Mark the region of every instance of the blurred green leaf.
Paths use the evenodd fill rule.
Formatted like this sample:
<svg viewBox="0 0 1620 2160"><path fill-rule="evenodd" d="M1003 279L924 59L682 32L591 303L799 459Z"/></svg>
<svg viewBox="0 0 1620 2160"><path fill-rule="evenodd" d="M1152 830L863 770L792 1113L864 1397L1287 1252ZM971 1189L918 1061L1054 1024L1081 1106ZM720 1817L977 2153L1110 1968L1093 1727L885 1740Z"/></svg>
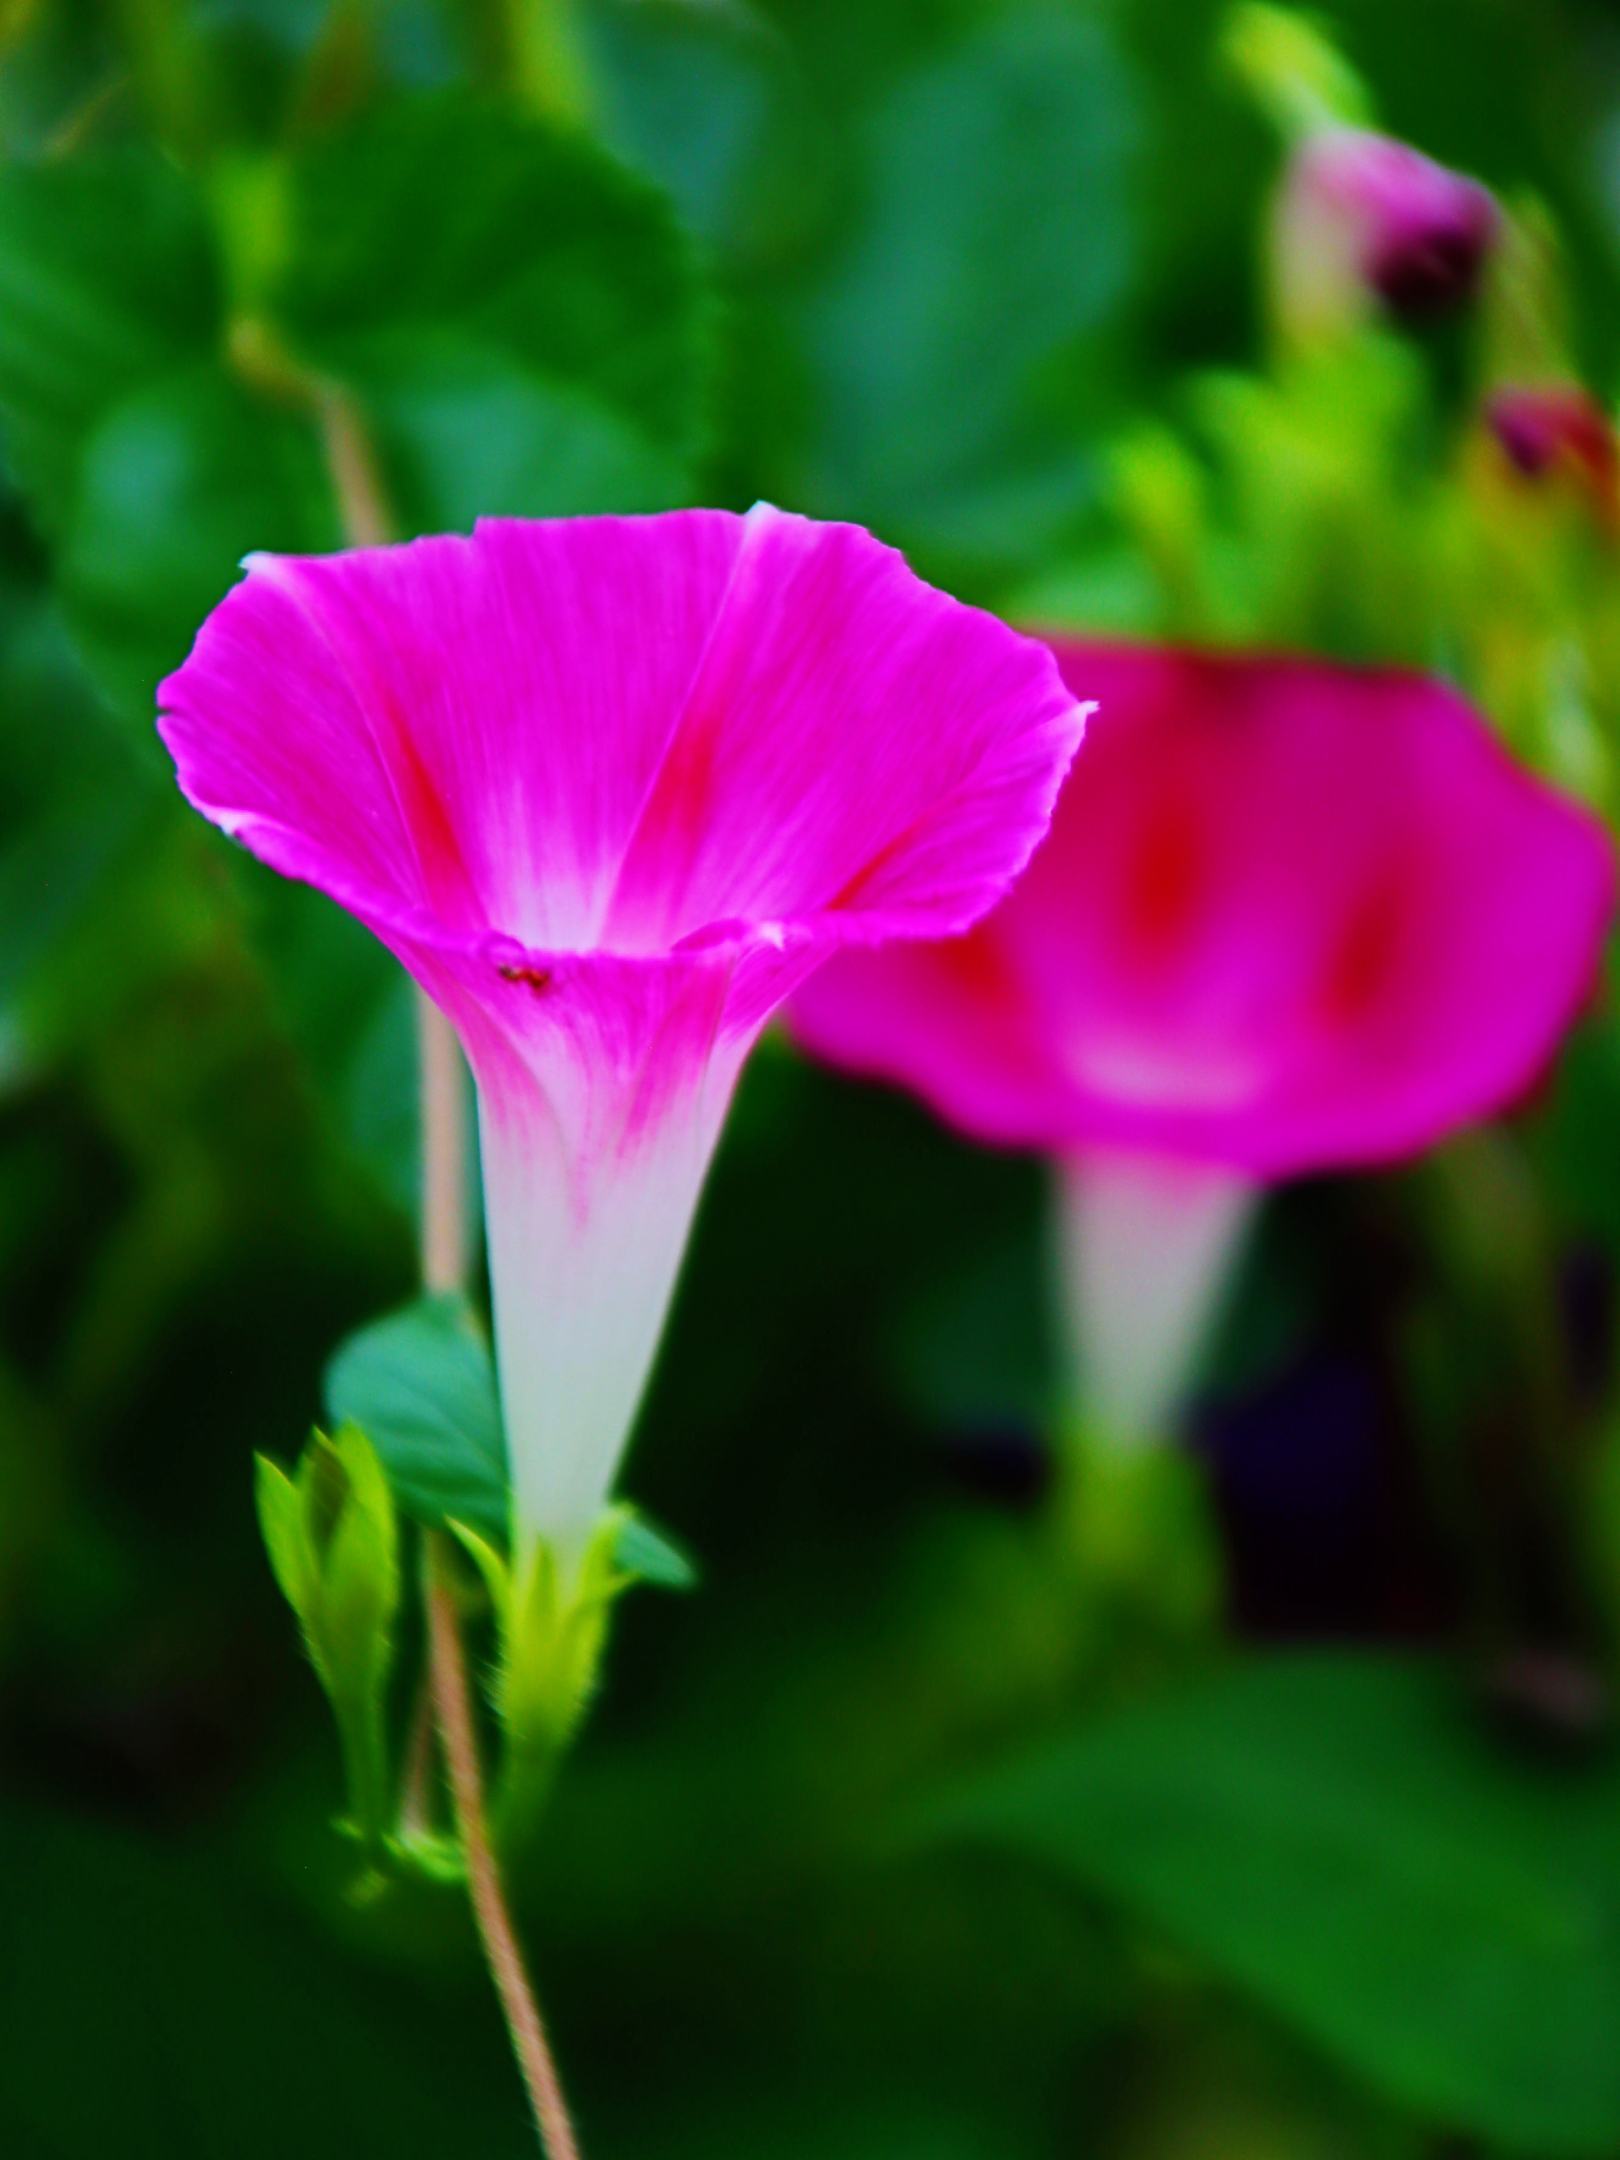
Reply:
<svg viewBox="0 0 1620 2160"><path fill-rule="evenodd" d="M0 171L0 404L10 456L49 526L61 524L73 496L78 450L90 429L122 396L208 349L220 323L218 284L200 201L183 177L154 151L131 149Z"/></svg>
<svg viewBox="0 0 1620 2160"><path fill-rule="evenodd" d="M120 911L117 957L120 984L127 988L165 945L135 922L133 890L151 873L156 827L171 805L153 761L145 761L98 701L67 637L60 611L36 562L0 564L0 709L6 714L6 752L0 776L0 1032L5 1058L47 1056L105 1025L105 1002L83 990L100 976L95 946L111 914ZM0 524L0 549L19 540L15 525Z"/></svg>
<svg viewBox="0 0 1620 2160"><path fill-rule="evenodd" d="M591 20L605 130L612 147L667 186L683 217L715 248L743 262L780 252L802 236L827 195L825 128L812 113L796 48L760 11L744 5L697 9L686 0L624 0L595 10Z"/></svg>
<svg viewBox="0 0 1620 2160"><path fill-rule="evenodd" d="M1091 496L1094 480L1085 453L1120 364L1116 322L1134 246L1127 188L1133 138L1131 83L1099 24L1045 8L1000 17L910 75L869 117L865 215L803 311L820 384L822 418L812 463L818 500L853 508L894 536L1001 566L1033 564Z"/></svg>
<svg viewBox="0 0 1620 2160"><path fill-rule="evenodd" d="M485 1338L466 1300L453 1296L425 1297L352 1335L335 1354L326 1372L325 1395L331 1420L357 1424L375 1446L402 1510L433 1526L452 1517L504 1537L507 1524L507 1475L494 1369Z"/></svg>
<svg viewBox="0 0 1620 2160"><path fill-rule="evenodd" d="M352 128L320 137L281 178L268 167L236 245L255 258L255 289L310 371L348 383L375 435L397 520L405 530L466 526L480 513L656 509L687 499L705 422L711 344L705 291L693 256L662 194L586 141L467 98L404 99ZM251 389L229 371L215 244L199 198L157 157L121 153L0 176L0 406L18 463L61 547L60 577L80 646L114 701L141 714L250 549L319 550L342 540L308 400Z"/></svg>
<svg viewBox="0 0 1620 2160"><path fill-rule="evenodd" d="M1345 1654L1257 1660L1181 1695L1098 1722L993 1773L929 1813L927 1834L993 1845L1038 1862L1164 1931L1397 2100L1436 2123L1545 2155L1612 2152L1620 2131L1620 1843L1620 1771L1546 1767L1510 1757L1474 1724L1446 1673L1424 1663Z"/></svg>
<svg viewBox="0 0 1620 2160"><path fill-rule="evenodd" d="M308 363L350 382L373 415L386 463L410 522L447 524L493 508L561 514L591 508L661 508L682 495L705 428L710 339L705 292L694 257L662 193L582 138L473 99L438 96L405 101L309 150L292 175L289 256L277 309Z"/></svg>
<svg viewBox="0 0 1620 2160"><path fill-rule="evenodd" d="M60 573L64 596L80 649L115 702L142 716L151 715L157 682L184 658L199 623L233 581L243 556L254 549L305 551L336 546L339 538L317 439L304 418L257 401L214 363L203 362L141 388L107 412L83 445L78 485L68 517Z"/></svg>
<svg viewBox="0 0 1620 2160"><path fill-rule="evenodd" d="M456 332L423 330L376 341L363 362L365 412L387 466L391 503L404 528L469 528L479 516L641 512L678 506L691 495L690 465L618 409L576 385L537 373L498 348Z"/></svg>

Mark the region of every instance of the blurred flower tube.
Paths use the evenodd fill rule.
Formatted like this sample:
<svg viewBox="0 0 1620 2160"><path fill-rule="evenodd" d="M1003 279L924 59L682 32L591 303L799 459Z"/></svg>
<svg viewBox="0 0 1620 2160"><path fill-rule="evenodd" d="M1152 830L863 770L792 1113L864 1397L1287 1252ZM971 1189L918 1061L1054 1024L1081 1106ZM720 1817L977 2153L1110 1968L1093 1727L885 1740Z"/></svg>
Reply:
<svg viewBox="0 0 1620 2160"><path fill-rule="evenodd" d="M758 507L746 516L707 511L549 522L486 520L472 534L318 558L254 557L160 694L162 733L191 803L269 864L328 893L382 939L457 1027L478 1083L499 1370L517 1523L571 1563L587 1546L608 1496L654 1352L701 1184L740 1065L774 1007L837 949L960 932L998 899L1043 832L1084 721L1047 649L928 587L867 533Z"/></svg>
<svg viewBox="0 0 1620 2160"><path fill-rule="evenodd" d="M1012 893L970 936L839 960L796 997L794 1024L806 1046L842 1067L904 1084L975 1140L1049 1154L1063 1195L1066 1299L1083 1377L1084 1419L1119 1444L1153 1437L1175 1404L1253 1195L1277 1179L1401 1160L1509 1104L1534 1082L1593 988L1615 888L1609 843L1595 820L1514 764L1468 704L1433 680L1308 662L1067 643L1055 647L1066 677L1101 703L1045 845Z"/></svg>

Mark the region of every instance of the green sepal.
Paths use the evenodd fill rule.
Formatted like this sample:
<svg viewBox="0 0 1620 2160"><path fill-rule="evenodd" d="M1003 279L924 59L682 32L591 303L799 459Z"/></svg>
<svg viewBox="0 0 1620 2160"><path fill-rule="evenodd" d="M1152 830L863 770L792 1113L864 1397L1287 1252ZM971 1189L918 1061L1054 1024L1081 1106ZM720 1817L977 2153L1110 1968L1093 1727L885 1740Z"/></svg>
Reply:
<svg viewBox="0 0 1620 2160"><path fill-rule="evenodd" d="M1075 1587L1077 1646L1084 1661L1100 1672L1113 1669L1152 1673L1198 1664L1216 1647L1225 1594L1223 1561L1205 1467L1188 1448L1168 1440L1144 1439L1123 1443L1081 1422L1060 1432L1052 1527L1059 1541L1058 1562Z"/></svg>
<svg viewBox="0 0 1620 2160"><path fill-rule="evenodd" d="M498 1634L503 1638L509 1622L512 1586L510 1566L506 1556L492 1543L468 1523L448 1518L445 1527L474 1562L482 1579L496 1618Z"/></svg>
<svg viewBox="0 0 1620 2160"><path fill-rule="evenodd" d="M256 1458L256 1496L260 1527L276 1581L298 1619L310 1660L334 1711L344 1755L350 1830L371 1857L382 1852L387 1827L388 1773L385 1709L401 1590L397 1515L389 1485L375 1451L360 1428L350 1424L331 1437L314 1431L293 1476L266 1456Z"/></svg>
<svg viewBox="0 0 1620 2160"><path fill-rule="evenodd" d="M698 1567L686 1549L633 1508L625 1504L613 1511L619 1519L614 1564L628 1576L653 1587L686 1593L697 1588L701 1579Z"/></svg>
<svg viewBox="0 0 1620 2160"><path fill-rule="evenodd" d="M276 1582L306 1632L316 1596L316 1576L304 1532L303 1501L297 1484L273 1458L259 1453L255 1457L255 1500L261 1532Z"/></svg>
<svg viewBox="0 0 1620 2160"><path fill-rule="evenodd" d="M578 1560L571 1564L543 1539L514 1528L509 1556L475 1527L452 1518L446 1526L476 1567L490 1601L498 1649L489 1694L505 1742L497 1816L504 1842L519 1842L534 1825L557 1764L576 1734L598 1684L614 1602L638 1581L679 1590L694 1587L698 1571L681 1549L622 1502L605 1510Z"/></svg>

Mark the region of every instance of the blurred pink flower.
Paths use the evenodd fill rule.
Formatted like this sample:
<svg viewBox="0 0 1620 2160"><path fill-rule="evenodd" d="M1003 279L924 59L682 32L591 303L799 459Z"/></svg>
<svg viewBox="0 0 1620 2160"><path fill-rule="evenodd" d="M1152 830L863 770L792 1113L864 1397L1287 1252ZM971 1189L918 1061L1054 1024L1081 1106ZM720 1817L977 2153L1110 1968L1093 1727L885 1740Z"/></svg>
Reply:
<svg viewBox="0 0 1620 2160"><path fill-rule="evenodd" d="M1562 481L1591 509L1599 524L1611 531L1620 526L1620 450L1611 418L1598 401L1577 384L1553 382L1539 385L1503 387L1494 393L1486 406L1486 421L1510 472L1521 482L1533 486Z"/></svg>
<svg viewBox="0 0 1620 2160"><path fill-rule="evenodd" d="M1594 985L1615 890L1610 844L1596 820L1514 764L1472 708L1438 682L1308 662L1067 643L1055 647L1066 678L1100 703L1045 843L1012 893L967 937L839 959L797 995L792 1016L799 1039L832 1063L909 1086L949 1122L983 1142L1047 1151L1073 1168L1070 1225L1077 1256L1106 1216L1110 1250L1138 1249L1123 1274L1098 1255L1080 1298L1120 1308L1105 1333L1184 1304L1183 1336L1196 1332L1240 1191L1267 1179L1402 1158L1509 1104L1535 1081Z"/></svg>
<svg viewBox="0 0 1620 2160"><path fill-rule="evenodd" d="M498 1355L519 1519L567 1551L587 1538L608 1493L653 1354L702 1179L741 1061L775 1005L837 947L960 931L999 897L1044 830L1083 721L1047 650L925 585L868 534L759 507L745 517L712 511L554 522L484 521L474 534L321 558L255 557L160 693L161 729L189 801L275 868L320 887L368 925L454 1021L478 1079Z"/></svg>
<svg viewBox="0 0 1620 2160"><path fill-rule="evenodd" d="M1279 230L1282 275L1298 311L1309 319L1358 281L1398 316L1413 321L1445 313L1472 298L1501 222L1495 200L1483 185L1436 162L1405 143L1370 130L1334 126L1309 135L1299 144L1284 183Z"/></svg>

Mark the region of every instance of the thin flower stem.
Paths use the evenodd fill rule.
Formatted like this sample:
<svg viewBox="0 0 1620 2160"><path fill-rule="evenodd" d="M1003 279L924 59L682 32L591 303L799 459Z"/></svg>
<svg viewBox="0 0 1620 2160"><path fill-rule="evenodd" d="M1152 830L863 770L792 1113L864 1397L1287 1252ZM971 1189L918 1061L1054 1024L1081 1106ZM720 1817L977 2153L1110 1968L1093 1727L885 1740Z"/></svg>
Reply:
<svg viewBox="0 0 1620 2160"><path fill-rule="evenodd" d="M450 1023L424 993L416 993L419 1052L422 1176L420 1244L422 1281L429 1292L453 1292L462 1289L468 1272L469 1249L463 1065L460 1048Z"/></svg>
<svg viewBox="0 0 1620 2160"><path fill-rule="evenodd" d="M470 1897L487 1960L501 2003L544 2151L551 2160L579 2160L579 2150L495 1857L486 1817L484 1791L464 1649L441 1540L433 1534L428 1547L427 1602L433 1692L452 1796L466 1861Z"/></svg>
<svg viewBox="0 0 1620 2160"><path fill-rule="evenodd" d="M376 454L351 395L340 386L324 380L308 379L346 543L354 547L382 546L395 537Z"/></svg>

